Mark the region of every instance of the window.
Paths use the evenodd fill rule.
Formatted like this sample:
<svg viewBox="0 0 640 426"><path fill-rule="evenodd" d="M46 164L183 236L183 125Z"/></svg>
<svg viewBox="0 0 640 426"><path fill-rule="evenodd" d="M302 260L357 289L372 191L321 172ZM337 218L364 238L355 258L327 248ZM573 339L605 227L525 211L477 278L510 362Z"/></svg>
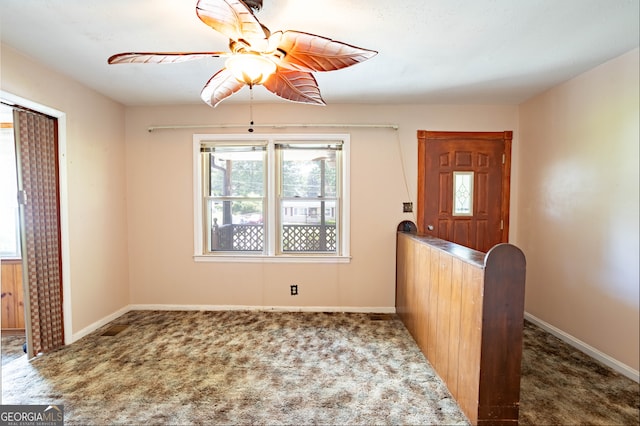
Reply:
<svg viewBox="0 0 640 426"><path fill-rule="evenodd" d="M0 128L0 258L20 258L19 209L17 199L17 182L15 150L13 132L13 127L8 125Z"/></svg>
<svg viewBox="0 0 640 426"><path fill-rule="evenodd" d="M453 216L473 216L473 188L474 174L471 170L470 172L453 172L453 182L454 180L453 189Z"/></svg>
<svg viewBox="0 0 640 426"><path fill-rule="evenodd" d="M246 260L265 259L295 261L347 261L349 256L348 191L348 135L194 135L195 260L242 259Z"/></svg>

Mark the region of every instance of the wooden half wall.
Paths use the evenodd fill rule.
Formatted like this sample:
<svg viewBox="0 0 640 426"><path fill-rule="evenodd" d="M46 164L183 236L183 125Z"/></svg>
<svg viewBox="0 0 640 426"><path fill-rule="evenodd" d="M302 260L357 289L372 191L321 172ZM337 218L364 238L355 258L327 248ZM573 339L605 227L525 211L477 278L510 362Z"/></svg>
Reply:
<svg viewBox="0 0 640 426"><path fill-rule="evenodd" d="M397 232L396 310L399 316L428 360L446 385L471 423L482 425L513 425L518 423L524 314L525 257L521 250L510 244L497 244L485 254L447 241L410 232Z"/></svg>

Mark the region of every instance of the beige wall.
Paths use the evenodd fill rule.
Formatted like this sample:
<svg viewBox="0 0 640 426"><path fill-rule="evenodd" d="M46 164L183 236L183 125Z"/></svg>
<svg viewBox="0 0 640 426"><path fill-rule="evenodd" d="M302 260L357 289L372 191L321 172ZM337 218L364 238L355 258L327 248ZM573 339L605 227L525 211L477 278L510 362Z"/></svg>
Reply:
<svg viewBox="0 0 640 426"><path fill-rule="evenodd" d="M526 311L634 369L639 369L639 209L639 78L638 53L637 49L577 77L520 105L520 184L516 188L520 195L515 213L519 220L515 240L527 256Z"/></svg>
<svg viewBox="0 0 640 426"><path fill-rule="evenodd" d="M248 123L248 108L227 103L213 110L203 105L126 108L2 45L0 89L63 112L66 125L63 158L66 259L68 273L64 281L70 285L71 333L76 335L132 304L279 306L365 308L387 309L394 306L395 228L400 221L414 217L401 212L402 201L416 201L416 130L514 131L512 187L511 241L523 248L528 260L526 311L638 370L638 50L619 57L519 106L359 105L300 106L292 104L254 105L254 120L258 123L398 123L399 131L384 129L334 129L352 134L351 168L351 263L338 265L202 263L193 262L193 230L191 140L193 132L205 133L207 129L147 131L149 125ZM288 285L299 284L300 296L288 296ZM295 129L288 132L334 132L327 129Z"/></svg>
<svg viewBox="0 0 640 426"><path fill-rule="evenodd" d="M62 169L63 178L61 196L63 211L63 243L66 248L63 254L66 274L63 278L70 291L67 302L72 307L66 318L72 328L66 332L68 338L129 304L129 295L127 244L124 130L125 107L37 63L2 44L0 88L5 92L64 113L66 137L61 143Z"/></svg>
<svg viewBox="0 0 640 426"><path fill-rule="evenodd" d="M255 133L347 132L351 134L351 264L201 263L193 262L192 134L197 133L247 133L246 128L233 130L198 129L146 131L150 125L249 123L249 107L224 103L215 109L202 105L166 107L127 107L126 119L128 208L131 304L228 305L395 309L395 229L402 220L414 220L413 215L402 213L402 201L416 201L417 161L417 129L493 131L512 130L517 134L517 106L383 106L357 105L301 106L296 104L254 105L254 122L259 123L389 123L399 124L399 130L383 129L305 129L273 130L257 129ZM298 284L300 294L294 297L289 294L290 284ZM407 179L405 186L403 163Z"/></svg>

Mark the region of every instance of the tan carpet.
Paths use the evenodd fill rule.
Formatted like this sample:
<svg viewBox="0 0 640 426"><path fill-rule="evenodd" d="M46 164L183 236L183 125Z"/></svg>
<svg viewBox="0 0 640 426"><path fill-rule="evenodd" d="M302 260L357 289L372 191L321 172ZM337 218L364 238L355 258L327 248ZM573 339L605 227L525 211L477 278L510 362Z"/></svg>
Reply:
<svg viewBox="0 0 640 426"><path fill-rule="evenodd" d="M66 424L413 424L467 424L466 420L443 384L428 365L404 327L395 317L374 319L365 314L274 313L260 312L131 312L116 321L130 326L114 336L90 335L68 347L40 357L29 364L23 358L19 367L3 369L2 395L4 404L64 404Z"/></svg>
<svg viewBox="0 0 640 426"><path fill-rule="evenodd" d="M525 321L524 334L524 345L522 365L520 424L525 425L640 425L640 385L616 372L536 326Z"/></svg>
<svg viewBox="0 0 640 426"><path fill-rule="evenodd" d="M2 404L64 404L66 424L467 424L466 420L397 317L390 315L253 312L158 312L136 311L127 314L100 330L63 349L28 362L25 357L3 349ZM612 371L530 323L525 323L520 424L607 424L639 425L640 385ZM12 345L3 337L3 345Z"/></svg>
<svg viewBox="0 0 640 426"><path fill-rule="evenodd" d="M24 352L22 347L26 340L23 332L22 335L11 335L7 336L3 335L1 341L2 348L1 355L1 360L3 368L7 364L21 357L25 356L25 352Z"/></svg>

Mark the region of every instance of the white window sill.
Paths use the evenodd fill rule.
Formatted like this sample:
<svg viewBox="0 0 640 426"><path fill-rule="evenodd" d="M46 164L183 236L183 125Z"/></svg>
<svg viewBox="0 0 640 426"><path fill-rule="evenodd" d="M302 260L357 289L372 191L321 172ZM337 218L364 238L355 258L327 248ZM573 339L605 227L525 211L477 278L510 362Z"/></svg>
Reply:
<svg viewBox="0 0 640 426"><path fill-rule="evenodd" d="M233 255L218 254L214 255L193 255L194 262L210 262L233 263L327 263L331 264L346 263L350 263L352 257L348 256L316 256L310 255L292 256L282 255L278 256L252 255Z"/></svg>

